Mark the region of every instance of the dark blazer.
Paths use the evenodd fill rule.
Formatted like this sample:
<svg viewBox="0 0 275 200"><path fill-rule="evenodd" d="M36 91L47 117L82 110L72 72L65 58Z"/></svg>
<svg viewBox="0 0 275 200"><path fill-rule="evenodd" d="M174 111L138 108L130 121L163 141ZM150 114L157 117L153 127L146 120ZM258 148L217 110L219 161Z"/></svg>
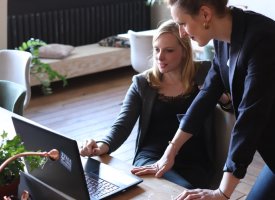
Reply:
<svg viewBox="0 0 275 200"><path fill-rule="evenodd" d="M253 156L257 150L271 170L275 173L275 93L275 22L268 18L250 11L244 11L232 7L233 24L230 44L219 41L214 41L214 45L216 54L211 68L206 78L204 87L193 102L188 111L186 116L182 120L179 127L184 131L191 133L196 134L197 130L196 123L201 123L206 112L201 112L202 110L209 111L214 108L219 97L225 90L230 91L232 98L234 110L236 117L236 122L231 134L231 138L228 156L224 169L224 171L232 172L237 178L244 178L248 165L252 162Z"/></svg>
<svg viewBox="0 0 275 200"><path fill-rule="evenodd" d="M144 138L148 128L153 105L157 94L157 91L151 87L150 87L148 82L143 74L133 76L132 83L128 90L123 102L120 112L116 120L112 126L110 132L98 141L103 141L109 145L109 153L114 151L121 146L124 141L128 138L132 131L137 121L139 122L138 131L136 145L136 152Z"/></svg>

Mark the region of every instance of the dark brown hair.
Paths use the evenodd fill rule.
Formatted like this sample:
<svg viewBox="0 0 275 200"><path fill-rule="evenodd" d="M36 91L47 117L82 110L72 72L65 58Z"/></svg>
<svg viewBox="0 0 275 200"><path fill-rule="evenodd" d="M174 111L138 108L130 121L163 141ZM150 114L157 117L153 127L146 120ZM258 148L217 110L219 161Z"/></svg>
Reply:
<svg viewBox="0 0 275 200"><path fill-rule="evenodd" d="M206 5L210 6L214 8L217 15L222 16L224 15L226 11L226 7L228 2L228 0L166 0L167 4L171 6L177 6L185 10L188 14L193 15L199 14L198 13L201 6Z"/></svg>

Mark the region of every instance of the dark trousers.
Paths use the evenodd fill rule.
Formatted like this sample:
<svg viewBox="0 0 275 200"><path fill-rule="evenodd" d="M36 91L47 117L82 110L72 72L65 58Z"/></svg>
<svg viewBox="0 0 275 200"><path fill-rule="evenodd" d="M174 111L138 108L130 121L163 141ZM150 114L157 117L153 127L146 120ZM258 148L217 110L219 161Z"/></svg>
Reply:
<svg viewBox="0 0 275 200"><path fill-rule="evenodd" d="M265 165L257 178L255 183L252 188L246 200L275 200L275 173L271 171L267 165Z"/></svg>

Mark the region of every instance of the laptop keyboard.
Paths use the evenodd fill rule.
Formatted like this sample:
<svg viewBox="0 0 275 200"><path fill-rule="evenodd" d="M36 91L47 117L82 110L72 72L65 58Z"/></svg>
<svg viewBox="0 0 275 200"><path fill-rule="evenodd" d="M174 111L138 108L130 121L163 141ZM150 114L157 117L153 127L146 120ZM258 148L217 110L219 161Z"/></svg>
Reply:
<svg viewBox="0 0 275 200"><path fill-rule="evenodd" d="M113 184L98 177L91 177L90 173L89 175L85 173L85 176L89 193L89 195L95 198L99 199L104 196L120 188L117 186Z"/></svg>

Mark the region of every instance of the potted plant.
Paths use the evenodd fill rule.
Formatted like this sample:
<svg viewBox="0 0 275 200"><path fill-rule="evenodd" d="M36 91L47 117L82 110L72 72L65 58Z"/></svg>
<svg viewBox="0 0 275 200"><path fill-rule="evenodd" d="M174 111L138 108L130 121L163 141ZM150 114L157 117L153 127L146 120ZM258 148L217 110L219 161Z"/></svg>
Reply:
<svg viewBox="0 0 275 200"><path fill-rule="evenodd" d="M34 39L32 38L27 41L22 43L22 45L17 48L18 50L27 51L31 53L33 57L32 58L30 74L33 76L41 83L42 89L43 94L47 95L52 93L51 82L54 80L60 80L63 82L63 86L67 86L67 81L66 77L60 74L56 71L52 69L50 65L47 63L42 62L39 57L39 48L47 44L43 41L38 39Z"/></svg>
<svg viewBox="0 0 275 200"><path fill-rule="evenodd" d="M27 152L20 138L16 134L12 139L8 139L8 133L4 131L0 136L1 140L0 141L0 199L2 200L4 196L10 196L12 195L17 196L17 188L19 183L20 171L24 171L25 163L21 157L30 156L26 158L31 171L32 170L43 165L46 160L44 157L54 158L55 160L59 158L59 155L56 149L49 152Z"/></svg>

